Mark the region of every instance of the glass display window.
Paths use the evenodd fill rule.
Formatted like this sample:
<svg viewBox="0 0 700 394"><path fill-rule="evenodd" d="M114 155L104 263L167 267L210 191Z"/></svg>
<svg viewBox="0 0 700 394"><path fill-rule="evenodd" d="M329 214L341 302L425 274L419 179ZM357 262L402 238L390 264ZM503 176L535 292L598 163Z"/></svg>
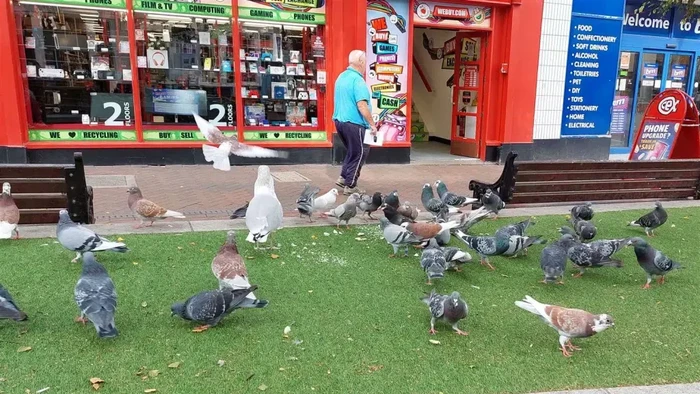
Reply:
<svg viewBox="0 0 700 394"><path fill-rule="evenodd" d="M189 16L152 14L137 12L135 16L136 24L136 47L143 123L145 128L155 125L196 125L192 114L196 113L219 127L232 127L236 125L236 100L234 52L231 20Z"/></svg>
<svg viewBox="0 0 700 394"><path fill-rule="evenodd" d="M265 127L291 127L313 129L319 129L323 116L322 109L323 93L325 89L325 55L323 47L323 26L310 26L290 24L278 24L266 22L242 21L240 25L240 57L241 83L240 93L242 97L245 125L247 129Z"/></svg>
<svg viewBox="0 0 700 394"><path fill-rule="evenodd" d="M66 125L83 125L133 128L134 124L132 85L132 73L129 56L129 48L126 11L97 10L86 8L70 8L48 5L34 5L24 4L15 6L15 15L23 47L20 52L29 103L27 110L31 128L60 128Z"/></svg>

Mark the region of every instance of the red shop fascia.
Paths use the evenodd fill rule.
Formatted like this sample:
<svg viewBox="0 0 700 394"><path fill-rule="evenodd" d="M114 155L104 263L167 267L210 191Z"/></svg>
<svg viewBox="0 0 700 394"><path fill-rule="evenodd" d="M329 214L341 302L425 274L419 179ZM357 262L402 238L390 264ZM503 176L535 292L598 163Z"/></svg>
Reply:
<svg viewBox="0 0 700 394"><path fill-rule="evenodd" d="M0 163L52 163L70 160L73 151L82 151L88 164L158 164L167 158L168 163L194 164L203 162L201 151L202 137L188 113L197 112L216 123L224 132L250 144L289 150L291 163L329 163L334 160L333 81L347 66L347 54L354 49L367 49L368 3L406 3L413 14L419 0L285 0L276 3L263 0L203 0L193 3L152 0L13 0L0 2L0 52L7 56L0 64L0 119L4 120L0 134ZM444 0L439 2L491 7L490 46L487 101L483 117L484 131L478 155L483 160L496 158L494 153L502 144L532 143L543 0L492 0L454 1ZM387 142L383 148L375 148L377 161L406 162L410 161L410 130L405 141ZM413 34L413 15L406 16L409 45L407 58L412 60ZM409 59L406 102L411 103L412 63ZM408 131L412 121L407 110Z"/></svg>

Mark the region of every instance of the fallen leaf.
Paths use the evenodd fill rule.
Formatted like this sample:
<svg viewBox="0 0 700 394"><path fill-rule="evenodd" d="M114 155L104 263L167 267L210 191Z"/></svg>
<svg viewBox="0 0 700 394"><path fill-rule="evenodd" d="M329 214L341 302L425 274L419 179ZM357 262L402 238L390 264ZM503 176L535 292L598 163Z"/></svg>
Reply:
<svg viewBox="0 0 700 394"><path fill-rule="evenodd" d="M178 250L182 250L183 248L179 246L177 248Z"/></svg>
<svg viewBox="0 0 700 394"><path fill-rule="evenodd" d="M313 239L317 239L317 236L316 235L312 235L311 238Z"/></svg>
<svg viewBox="0 0 700 394"><path fill-rule="evenodd" d="M290 326L286 326L283 331L284 336L285 335L287 335L291 332L291 328Z"/></svg>
<svg viewBox="0 0 700 394"><path fill-rule="evenodd" d="M473 285L470 286L473 288L479 290L480 288L480 287Z"/></svg>
<svg viewBox="0 0 700 394"><path fill-rule="evenodd" d="M157 377L160 373L160 371L158 370L151 370L148 372L148 376L151 377Z"/></svg>
<svg viewBox="0 0 700 394"><path fill-rule="evenodd" d="M294 356L291 356L287 358L287 360L294 361L300 360L298 358Z"/></svg>
<svg viewBox="0 0 700 394"><path fill-rule="evenodd" d="M285 371L285 368L281 367L280 366L279 371Z"/></svg>
<svg viewBox="0 0 700 394"><path fill-rule="evenodd" d="M369 367L369 371L370 373L378 371L384 368L384 366L382 365L370 365Z"/></svg>
<svg viewBox="0 0 700 394"><path fill-rule="evenodd" d="M98 390L101 388L100 384L94 383L96 384L93 384L91 385L93 389L97 391Z"/></svg>
<svg viewBox="0 0 700 394"><path fill-rule="evenodd" d="M367 240L367 238L357 237L354 239L358 241L363 241Z"/></svg>
<svg viewBox="0 0 700 394"><path fill-rule="evenodd" d="M117 241L120 242L124 241L124 239L120 237L119 238L118 236Z"/></svg>
<svg viewBox="0 0 700 394"><path fill-rule="evenodd" d="M262 385L258 386L258 388L260 391L264 391L269 387L264 384L260 384Z"/></svg>
<svg viewBox="0 0 700 394"><path fill-rule="evenodd" d="M206 331L206 329L200 327L196 327L191 331L194 333L200 333Z"/></svg>
<svg viewBox="0 0 700 394"><path fill-rule="evenodd" d="M330 233L324 232L323 235L327 237L330 236Z"/></svg>
<svg viewBox="0 0 700 394"><path fill-rule="evenodd" d="M366 233L360 232L356 234L358 235L356 236L360 237L366 235L364 234Z"/></svg>
<svg viewBox="0 0 700 394"><path fill-rule="evenodd" d="M46 387L42 389L36 391L36 394L44 393L45 392L49 390L50 388L51 387Z"/></svg>
<svg viewBox="0 0 700 394"><path fill-rule="evenodd" d="M178 367L182 364L179 362L174 362L169 364L168 363L168 368L180 368Z"/></svg>
<svg viewBox="0 0 700 394"><path fill-rule="evenodd" d="M218 360L217 362L218 366L223 367L225 364L225 360Z"/></svg>
<svg viewBox="0 0 700 394"><path fill-rule="evenodd" d="M147 389L143 391L145 392L143 393L153 393L157 392L157 389Z"/></svg>
<svg viewBox="0 0 700 394"><path fill-rule="evenodd" d="M104 379L103 381L102 379L97 377L92 377L94 378L90 378L90 380L89 380L91 384L95 384L104 383Z"/></svg>
<svg viewBox="0 0 700 394"><path fill-rule="evenodd" d="M432 344L436 345L440 345L441 343L440 341L431 339L428 341Z"/></svg>
<svg viewBox="0 0 700 394"><path fill-rule="evenodd" d="M308 290L308 293L313 293L313 290Z"/></svg>
<svg viewBox="0 0 700 394"><path fill-rule="evenodd" d="M18 353L31 351L32 349L33 348L28 346L24 346L17 349L17 351Z"/></svg>
<svg viewBox="0 0 700 394"><path fill-rule="evenodd" d="M137 265L140 263L133 261L135 262L132 262L133 265Z"/></svg>
<svg viewBox="0 0 700 394"><path fill-rule="evenodd" d="M672 224L671 227L674 228L677 226L674 224Z"/></svg>
<svg viewBox="0 0 700 394"><path fill-rule="evenodd" d="M273 259L276 259L280 257L279 255L275 254L271 254L271 256L269 256Z"/></svg>
<svg viewBox="0 0 700 394"><path fill-rule="evenodd" d="M145 308L146 307L148 306L147 301L146 303L145 301L141 303L141 306Z"/></svg>
<svg viewBox="0 0 700 394"><path fill-rule="evenodd" d="M196 244L195 242L190 242L189 244L193 246L197 245Z"/></svg>
<svg viewBox="0 0 700 394"><path fill-rule="evenodd" d="M141 366L137 372L136 373L137 376L143 375L145 372L147 368L145 366Z"/></svg>

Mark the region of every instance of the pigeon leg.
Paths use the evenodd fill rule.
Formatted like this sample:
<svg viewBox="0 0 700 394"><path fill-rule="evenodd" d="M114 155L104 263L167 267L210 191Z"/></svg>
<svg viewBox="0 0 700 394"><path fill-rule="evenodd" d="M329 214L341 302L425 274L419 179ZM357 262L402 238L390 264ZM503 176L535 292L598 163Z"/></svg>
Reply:
<svg viewBox="0 0 700 394"><path fill-rule="evenodd" d="M515 254L509 257L510 259L514 259L519 257L518 253Z"/></svg>
<svg viewBox="0 0 700 394"><path fill-rule="evenodd" d="M138 224L134 225L135 230L136 229L140 229L139 228L143 227L144 223L144 221L142 217L140 221Z"/></svg>
<svg viewBox="0 0 700 394"><path fill-rule="evenodd" d="M73 263L77 263L80 258L81 260L82 254L80 252L76 252L76 257L72 260L70 261Z"/></svg>
<svg viewBox="0 0 700 394"><path fill-rule="evenodd" d="M328 218L328 215L325 213L323 212L318 215L322 218Z"/></svg>
<svg viewBox="0 0 700 394"><path fill-rule="evenodd" d="M403 257L408 257L408 253L409 249L407 245L405 248L405 252Z"/></svg>
<svg viewBox="0 0 700 394"><path fill-rule="evenodd" d="M539 283L546 284L550 283L545 280L547 279L542 279L544 280L539 281Z"/></svg>
<svg viewBox="0 0 700 394"><path fill-rule="evenodd" d="M647 275L647 280L645 284L645 285L642 286L642 289L648 289L650 288L650 284L652 280L652 279L651 275Z"/></svg>
<svg viewBox="0 0 700 394"><path fill-rule="evenodd" d="M557 285L564 285L564 283L563 278L561 279L557 282Z"/></svg>
<svg viewBox="0 0 700 394"><path fill-rule="evenodd" d="M586 270L580 269L579 272L573 275L572 276L572 277L577 278L581 278L583 275L585 271Z"/></svg>
<svg viewBox="0 0 700 394"><path fill-rule="evenodd" d="M665 282L665 276L662 276L656 281L660 284L664 284Z"/></svg>
<svg viewBox="0 0 700 394"><path fill-rule="evenodd" d="M488 259L482 256L481 259L481 265L487 266L491 271L495 270L495 267L492 266Z"/></svg>
<svg viewBox="0 0 700 394"><path fill-rule="evenodd" d="M461 267L457 266L455 268L455 272L462 272L462 271Z"/></svg>
<svg viewBox="0 0 700 394"><path fill-rule="evenodd" d="M434 335L438 332L434 329L435 317L431 317L431 321L430 323L431 329L430 327L429 333L432 335Z"/></svg>
<svg viewBox="0 0 700 394"><path fill-rule="evenodd" d="M192 332L202 332L207 330L212 326L204 324L206 325L204 325L198 326L193 329Z"/></svg>
<svg viewBox="0 0 700 394"><path fill-rule="evenodd" d="M559 339L560 348L564 357L571 357L572 355L567 349L566 345L570 340L568 337L564 336L560 336Z"/></svg>
<svg viewBox="0 0 700 394"><path fill-rule="evenodd" d="M576 351L581 350L581 348L573 345L569 339L566 344L565 346L569 349L567 350Z"/></svg>
<svg viewBox="0 0 700 394"><path fill-rule="evenodd" d="M20 239L20 237L19 232L17 228L15 228L14 231L15 235L14 239Z"/></svg>
<svg viewBox="0 0 700 394"><path fill-rule="evenodd" d="M77 317L73 320L77 323L83 323L81 324L86 325L87 321L87 319L82 315L81 315Z"/></svg>
<svg viewBox="0 0 700 394"><path fill-rule="evenodd" d="M428 282L427 280L426 285L432 285L432 281L431 283L430 278L428 278Z"/></svg>
<svg viewBox="0 0 700 394"><path fill-rule="evenodd" d="M649 237L653 236L649 234L651 233L650 232L648 228L645 228L645 234Z"/></svg>
<svg viewBox="0 0 700 394"><path fill-rule="evenodd" d="M469 333L465 331L460 330L457 326L457 323L455 323L452 327L455 332L459 335L465 336L469 335Z"/></svg>
<svg viewBox="0 0 700 394"><path fill-rule="evenodd" d="M368 212L368 217L373 220L376 220L376 218L372 217L371 212Z"/></svg>

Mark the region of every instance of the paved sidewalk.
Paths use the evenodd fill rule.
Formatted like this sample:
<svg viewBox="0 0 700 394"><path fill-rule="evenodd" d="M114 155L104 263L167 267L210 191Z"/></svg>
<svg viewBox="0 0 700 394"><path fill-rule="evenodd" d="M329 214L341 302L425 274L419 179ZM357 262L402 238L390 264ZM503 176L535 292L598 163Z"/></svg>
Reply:
<svg viewBox="0 0 700 394"><path fill-rule="evenodd" d="M186 166L134 166L86 167L87 181L94 189L94 204L97 223L101 224L122 222L135 220L127 206L127 188L135 184L140 187L145 197L166 208L184 213L190 220L215 219L227 219L236 208L243 206L252 196L253 187L257 174L257 166L233 167L230 172L214 170L210 165ZM358 185L369 193L379 191L385 194L395 189L399 191L401 200L420 204L420 187L426 182L433 183L438 179L443 180L456 193L469 195L468 182L473 179L489 182L495 181L503 171L500 165L476 163L465 165L365 165ZM275 182L276 192L288 217L297 215L295 202L307 181L319 187L322 194L333 188L341 167L326 165L298 165L293 166L271 166L271 171L291 181L285 182L279 180ZM299 175L303 178L291 179Z"/></svg>
<svg viewBox="0 0 700 394"><path fill-rule="evenodd" d="M692 383L690 384L677 384L653 386L642 386L626 387L602 389L577 390L573 391L562 391L542 393L537 394L700 394L700 383Z"/></svg>

